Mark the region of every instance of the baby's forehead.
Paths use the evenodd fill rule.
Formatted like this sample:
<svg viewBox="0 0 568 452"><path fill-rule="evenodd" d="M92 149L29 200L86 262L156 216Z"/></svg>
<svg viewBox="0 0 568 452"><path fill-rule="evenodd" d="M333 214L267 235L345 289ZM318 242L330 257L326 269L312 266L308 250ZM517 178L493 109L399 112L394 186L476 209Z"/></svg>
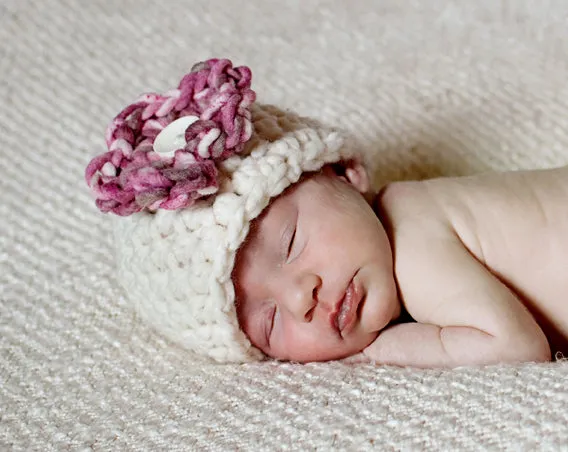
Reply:
<svg viewBox="0 0 568 452"><path fill-rule="evenodd" d="M299 213L299 206L304 200L308 199L312 196L311 192L301 189L309 183L321 183L320 177L319 173L305 173L298 182L290 186L280 195L271 199L269 204L261 213L261 214L250 223L249 230L244 245L245 249L257 250L273 245L274 241L278 241L281 237L287 224L293 221ZM310 211L302 211L302 215L310 215Z"/></svg>
<svg viewBox="0 0 568 452"><path fill-rule="evenodd" d="M263 210L259 216L250 222L248 233L242 248L253 251L266 246L272 237L279 232L281 226L286 220L291 208L290 195L292 191L287 191L277 197L272 199L267 207Z"/></svg>

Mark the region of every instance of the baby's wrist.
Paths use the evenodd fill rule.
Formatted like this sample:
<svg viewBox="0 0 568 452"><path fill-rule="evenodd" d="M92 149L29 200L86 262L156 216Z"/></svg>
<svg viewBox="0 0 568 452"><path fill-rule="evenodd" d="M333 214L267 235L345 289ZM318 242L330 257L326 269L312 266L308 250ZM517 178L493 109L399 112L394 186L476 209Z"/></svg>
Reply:
<svg viewBox="0 0 568 452"><path fill-rule="evenodd" d="M366 355L362 352L349 356L340 360L340 362L344 363L345 364L355 364L368 363L371 361L367 355Z"/></svg>

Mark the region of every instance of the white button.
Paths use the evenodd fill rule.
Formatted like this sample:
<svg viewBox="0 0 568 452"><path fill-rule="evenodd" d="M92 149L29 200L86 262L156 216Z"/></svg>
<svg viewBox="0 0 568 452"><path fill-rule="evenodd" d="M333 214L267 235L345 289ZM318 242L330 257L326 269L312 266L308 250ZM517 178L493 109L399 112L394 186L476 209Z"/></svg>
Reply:
<svg viewBox="0 0 568 452"><path fill-rule="evenodd" d="M168 157L174 156L176 150L184 148L187 143L185 139L185 132L188 127L199 119L197 116L190 115L181 117L171 123L162 130L157 136L154 141L153 147L154 151L163 156Z"/></svg>

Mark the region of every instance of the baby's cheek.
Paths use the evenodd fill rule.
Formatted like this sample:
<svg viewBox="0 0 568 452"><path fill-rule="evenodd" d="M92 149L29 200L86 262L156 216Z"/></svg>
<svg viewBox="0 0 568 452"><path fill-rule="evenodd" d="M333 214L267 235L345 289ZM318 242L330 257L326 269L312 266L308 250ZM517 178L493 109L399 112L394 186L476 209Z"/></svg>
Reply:
<svg viewBox="0 0 568 452"><path fill-rule="evenodd" d="M368 294L374 296L375 303L369 303L370 306L374 308L374 312L371 312L371 330L367 331L379 331L383 329L394 320L400 316L402 309L402 305L399 298L397 286L392 271L382 273L382 279L374 288L373 293Z"/></svg>
<svg viewBox="0 0 568 452"><path fill-rule="evenodd" d="M400 314L400 306L397 300L390 300L387 302L378 298L375 303L365 303L361 312L361 334L366 335L370 338L370 342L393 320Z"/></svg>
<svg viewBox="0 0 568 452"><path fill-rule="evenodd" d="M343 356L336 352L338 345L333 339L309 323L305 323L300 325L289 322L281 322L274 330L270 348L268 351L269 356L281 360L301 362L309 362L336 359Z"/></svg>

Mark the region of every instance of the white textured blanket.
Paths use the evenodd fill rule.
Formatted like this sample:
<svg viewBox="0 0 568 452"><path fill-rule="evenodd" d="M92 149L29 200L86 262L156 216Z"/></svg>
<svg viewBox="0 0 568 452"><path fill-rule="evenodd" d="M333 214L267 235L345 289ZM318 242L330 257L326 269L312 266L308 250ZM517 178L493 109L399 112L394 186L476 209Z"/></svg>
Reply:
<svg viewBox="0 0 568 452"><path fill-rule="evenodd" d="M171 88L194 62L218 55L253 69L253 86L262 102L273 103L345 128L354 133L374 165L377 185L389 179L465 174L479 171L541 167L568 163L568 2L560 0L349 1L125 0L0 0L0 450L268 450L272 449L363 450L568 450L568 362L446 371L424 371L331 363L304 365L266 363L222 366L203 363L168 344L138 322L114 279L109 219L96 210L81 175L89 158L104 150L103 131L109 119L141 92Z"/></svg>

